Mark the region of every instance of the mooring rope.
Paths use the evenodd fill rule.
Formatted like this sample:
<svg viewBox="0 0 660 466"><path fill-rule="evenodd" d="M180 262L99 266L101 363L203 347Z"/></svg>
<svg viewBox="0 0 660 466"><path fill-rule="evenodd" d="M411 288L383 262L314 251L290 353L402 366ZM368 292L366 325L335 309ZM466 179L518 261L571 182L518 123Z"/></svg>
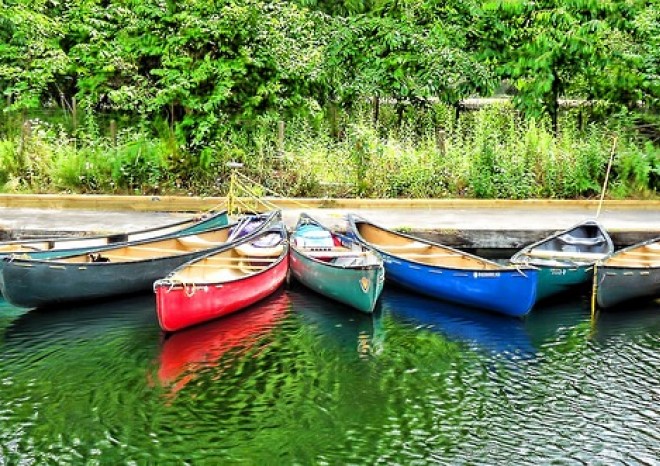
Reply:
<svg viewBox="0 0 660 466"><path fill-rule="evenodd" d="M612 148L610 154L608 165L604 182L597 211L596 216L596 220L600 214L606 190L611 169L616 149L618 138L619 137L615 136L613 142Z"/></svg>

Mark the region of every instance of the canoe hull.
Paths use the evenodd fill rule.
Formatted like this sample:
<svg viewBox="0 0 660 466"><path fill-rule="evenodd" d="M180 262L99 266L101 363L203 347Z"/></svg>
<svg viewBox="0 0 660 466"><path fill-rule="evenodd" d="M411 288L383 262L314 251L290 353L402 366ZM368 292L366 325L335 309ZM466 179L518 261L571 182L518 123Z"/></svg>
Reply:
<svg viewBox="0 0 660 466"><path fill-rule="evenodd" d="M245 308L265 298L275 292L285 282L288 269L288 260L284 257L273 267L263 272L239 280L215 284L189 286L178 284L172 285L165 282L157 283L154 287L156 296L158 320L162 329L166 331L175 331L227 315Z"/></svg>
<svg viewBox="0 0 660 466"><path fill-rule="evenodd" d="M545 267L541 265L537 265L538 269L537 301L545 300L554 296L562 294L581 287L587 287L593 278L593 266Z"/></svg>
<svg viewBox="0 0 660 466"><path fill-rule="evenodd" d="M335 266L311 259L292 248L291 253L290 265L291 275L305 286L322 295L365 313L372 313L383 288L384 282L384 268L380 265L370 265L357 268L346 268Z"/></svg>
<svg viewBox="0 0 660 466"><path fill-rule="evenodd" d="M598 306L602 308L611 308L628 301L647 298L660 298L660 268L639 268L604 266L598 266L596 273L596 298Z"/></svg>
<svg viewBox="0 0 660 466"><path fill-rule="evenodd" d="M171 270L209 251L202 250L194 253L137 262L97 263L80 264L59 262L54 264L47 261L26 260L18 259L7 261L1 275L0 286L5 299L15 306L28 308L53 306L76 301L87 301L147 291L151 290L155 280L161 278Z"/></svg>
<svg viewBox="0 0 660 466"><path fill-rule="evenodd" d="M230 236L232 229L241 228L237 225L214 228L208 231L170 236L137 242L121 243L111 248L104 248L98 258L90 254L74 255L52 260L15 256L4 260L4 266L0 274L0 288L6 300L15 306L32 308L54 306L75 301L89 301L152 290L153 283L181 265L233 244ZM278 210L265 217L250 217L244 225L257 224L256 229L243 238L249 239L280 215Z"/></svg>
<svg viewBox="0 0 660 466"><path fill-rule="evenodd" d="M537 270L528 269L524 271L512 270L491 271L487 270L458 270L435 267L408 261L383 253L385 267L386 279L404 288L433 298L445 300L459 304L488 310L510 316L521 317L529 313L536 299Z"/></svg>

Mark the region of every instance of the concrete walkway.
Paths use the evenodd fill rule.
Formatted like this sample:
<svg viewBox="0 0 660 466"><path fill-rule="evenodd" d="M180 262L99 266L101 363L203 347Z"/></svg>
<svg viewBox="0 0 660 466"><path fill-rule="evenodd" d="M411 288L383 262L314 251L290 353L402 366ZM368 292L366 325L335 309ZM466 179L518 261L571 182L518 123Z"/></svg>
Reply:
<svg viewBox="0 0 660 466"><path fill-rule="evenodd" d="M344 217L348 213L355 213L386 227L405 230L459 247L516 248L587 219L595 219L599 204L594 202L546 201L529 202L511 201L455 201L441 202L387 201L377 200L370 204L366 199L357 202L333 201L330 208L302 200L288 200L281 203L285 223L290 227L294 225L300 212L307 212L330 227L341 229L345 227ZM126 197L119 199L108 197L107 209L95 204L93 208L34 208L35 199L29 198L28 207L0 207L0 236L38 236L84 232L113 232L133 230L164 224L194 215L189 212L167 212L156 210L134 210L143 199ZM621 246L653 237L660 237L660 201L635 201L627 203L605 201L597 220L611 232L616 245ZM53 205L53 197L44 200L44 205ZM199 211L203 211L208 200L199 204Z"/></svg>

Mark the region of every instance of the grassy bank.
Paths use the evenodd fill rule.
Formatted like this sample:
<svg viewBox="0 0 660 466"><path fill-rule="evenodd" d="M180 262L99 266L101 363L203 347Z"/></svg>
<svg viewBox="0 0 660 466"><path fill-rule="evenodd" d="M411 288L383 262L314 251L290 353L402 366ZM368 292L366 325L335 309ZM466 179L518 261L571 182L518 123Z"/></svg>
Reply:
<svg viewBox="0 0 660 466"><path fill-rule="evenodd" d="M408 111L400 122L394 109L383 109L377 125L372 124L369 107L330 119L251 122L240 129L229 129L223 142L193 155L182 150L172 129L157 122L132 122L111 126L98 115L83 115L75 125L63 115L35 118L4 115L0 129L0 191L10 193L183 194L210 196L225 195L231 174L227 162L240 162L241 172L262 186L256 193L294 197L436 198L513 199L537 198L560 199L594 198L600 194L611 152L615 153L608 186L607 197L621 199L657 199L660 180L660 148L631 129L624 115L585 124L577 113L567 112L562 116L559 135L552 134L546 121L524 120L508 105L499 105L461 114L457 120L451 108L440 106L424 110Z"/></svg>

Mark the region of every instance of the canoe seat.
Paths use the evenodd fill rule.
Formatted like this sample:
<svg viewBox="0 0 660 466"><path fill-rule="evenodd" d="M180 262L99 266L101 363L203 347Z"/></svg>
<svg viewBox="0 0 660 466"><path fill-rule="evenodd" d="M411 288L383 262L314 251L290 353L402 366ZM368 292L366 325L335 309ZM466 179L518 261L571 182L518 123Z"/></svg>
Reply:
<svg viewBox="0 0 660 466"><path fill-rule="evenodd" d="M395 254L398 253L422 253L432 248L431 245L420 242L412 242L407 244L401 245L380 245L379 247L385 251Z"/></svg>
<svg viewBox="0 0 660 466"><path fill-rule="evenodd" d="M269 247L256 247L250 244L245 243L236 247L235 250L239 255L243 256L266 257L276 257L281 255L284 248L282 244L277 245Z"/></svg>
<svg viewBox="0 0 660 466"><path fill-rule="evenodd" d="M577 237L567 233L560 236L558 238L560 241L566 244L580 246L593 246L604 243L606 241L604 237L600 235L590 238L585 238Z"/></svg>
<svg viewBox="0 0 660 466"><path fill-rule="evenodd" d="M525 254L531 257L549 259L581 259L591 261L602 259L608 256L608 253L586 252L562 251L536 250L532 250L525 253Z"/></svg>
<svg viewBox="0 0 660 466"><path fill-rule="evenodd" d="M303 249L299 252L309 257L320 258L328 258L339 257L344 256L353 257L366 254L366 252L349 250L345 248L334 248L327 250L319 250L313 249L311 250Z"/></svg>
<svg viewBox="0 0 660 466"><path fill-rule="evenodd" d="M178 241L183 245L188 248L197 248L204 249L216 247L225 244L224 242L210 241L196 235L191 235L178 238Z"/></svg>
<svg viewBox="0 0 660 466"><path fill-rule="evenodd" d="M619 265L632 267L636 265L641 267L660 266L660 258L652 257L613 257L607 260L602 264L610 266L615 266Z"/></svg>

